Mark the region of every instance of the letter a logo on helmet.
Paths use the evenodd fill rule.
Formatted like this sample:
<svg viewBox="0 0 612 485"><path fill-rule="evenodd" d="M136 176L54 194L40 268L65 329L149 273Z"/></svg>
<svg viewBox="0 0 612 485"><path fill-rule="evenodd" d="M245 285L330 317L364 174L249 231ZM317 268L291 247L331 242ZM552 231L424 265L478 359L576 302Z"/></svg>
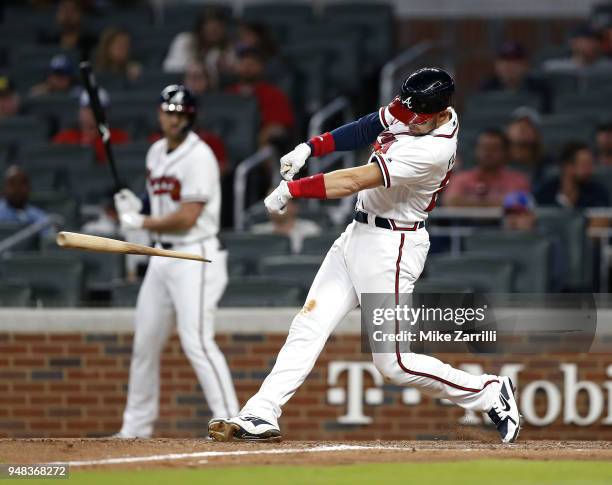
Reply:
<svg viewBox="0 0 612 485"><path fill-rule="evenodd" d="M446 109L451 103L451 98L455 88L454 80L449 73L439 68L424 68L416 71L406 78L401 89L401 94L394 99L389 106L389 112L397 119L406 125L424 123L433 117L433 115Z"/></svg>

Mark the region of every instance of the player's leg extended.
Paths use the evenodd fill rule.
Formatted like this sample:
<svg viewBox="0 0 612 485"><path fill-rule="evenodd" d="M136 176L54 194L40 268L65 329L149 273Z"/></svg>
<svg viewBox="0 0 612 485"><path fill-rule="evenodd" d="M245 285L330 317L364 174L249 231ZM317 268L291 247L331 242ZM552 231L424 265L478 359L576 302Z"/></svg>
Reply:
<svg viewBox="0 0 612 485"><path fill-rule="evenodd" d="M240 413L240 417L254 417L252 434L256 433L258 429L275 430L278 437L278 419L281 414L281 408L295 393L312 369L328 337L335 327L358 302L357 296L348 274L344 257L344 241L351 236L346 231L334 244L328 253L311 286L304 308L295 317L290 327L287 339L279 353L273 369L264 381L259 391L246 404ZM211 423L208 430L215 439L224 440L236 438L223 433L228 432L227 422ZM258 439L256 435L250 439Z"/></svg>
<svg viewBox="0 0 612 485"><path fill-rule="evenodd" d="M225 358L214 340L214 321L217 305L227 284L227 252L219 250L219 244L215 237L202 243L186 247L182 250L198 253L213 261L212 263L201 263L177 260L172 263L175 267L171 276L173 280L171 294L176 306L178 331L183 348L193 367L210 408L213 417L226 417L237 413L239 407L230 372Z"/></svg>
<svg viewBox="0 0 612 485"><path fill-rule="evenodd" d="M172 327L173 321L173 309L161 270L165 262L162 258L152 258L138 296L135 317L135 330L130 371L127 402L123 417L123 424L119 435L125 437L147 437L152 434L154 422L158 415L159 404L160 354Z"/></svg>
<svg viewBox="0 0 612 485"><path fill-rule="evenodd" d="M414 231L399 232L376 228L361 224L355 229L360 237L354 238L350 249L352 265L350 269L356 281L356 285L359 293L412 293L415 284L423 269L429 248L429 238L425 229ZM373 360L378 369L395 383L417 387L423 392L441 398L446 398L466 408L483 411L488 410L499 386L488 388L490 384L498 382L497 376L488 375L476 376L454 368L430 356L406 352L403 345L399 353L373 354ZM368 264L363 265L361 256L367 250L371 256Z"/></svg>

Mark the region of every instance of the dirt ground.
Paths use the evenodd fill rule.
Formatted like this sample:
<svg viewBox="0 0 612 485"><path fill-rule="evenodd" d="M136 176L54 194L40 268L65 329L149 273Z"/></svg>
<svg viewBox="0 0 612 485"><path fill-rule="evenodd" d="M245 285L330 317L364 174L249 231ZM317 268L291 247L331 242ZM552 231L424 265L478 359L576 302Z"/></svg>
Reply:
<svg viewBox="0 0 612 485"><path fill-rule="evenodd" d="M220 443L196 439L173 439L127 440L106 439L0 439L0 461L6 463L34 463L69 462L73 468L88 469L165 468L209 466L282 465L331 465L361 463L394 462L447 461L492 458L510 458L530 460L576 459L581 460L612 460L612 442L590 441L525 441L510 445L487 443L480 441L430 441L310 442L287 441L279 444Z"/></svg>

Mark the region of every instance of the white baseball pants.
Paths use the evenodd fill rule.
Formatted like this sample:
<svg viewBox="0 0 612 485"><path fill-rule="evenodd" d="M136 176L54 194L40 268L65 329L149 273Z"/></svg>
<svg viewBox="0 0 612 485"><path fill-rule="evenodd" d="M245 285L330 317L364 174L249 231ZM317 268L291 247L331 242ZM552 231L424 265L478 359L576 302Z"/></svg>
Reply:
<svg viewBox="0 0 612 485"><path fill-rule="evenodd" d="M182 347L193 367L214 418L234 415L238 410L238 403L226 360L214 340L214 318L217 305L227 284L227 252L219 249L219 241L215 238L210 238L202 242L181 246L177 250L198 254L212 260L211 264L170 258L152 257L137 300L135 320L135 331L129 381L127 403L123 417L122 433L128 436L147 437L152 435L154 422L158 416L160 387L160 355L175 322Z"/></svg>
<svg viewBox="0 0 612 485"><path fill-rule="evenodd" d="M281 412L281 408L293 395L312 369L329 336L339 322L360 303L361 293L411 293L423 269L429 248L429 236L426 229L398 232L360 223L353 222L333 244L316 276L308 294L305 308L293 319L287 339L278 356L275 365L258 392L246 404L240 414L252 414L277 425ZM447 399L465 408L477 411L488 411L499 391L498 376L488 375L477 376L454 368L433 357L412 353L384 354L373 354L373 361L380 372L395 384L412 386L431 396Z"/></svg>

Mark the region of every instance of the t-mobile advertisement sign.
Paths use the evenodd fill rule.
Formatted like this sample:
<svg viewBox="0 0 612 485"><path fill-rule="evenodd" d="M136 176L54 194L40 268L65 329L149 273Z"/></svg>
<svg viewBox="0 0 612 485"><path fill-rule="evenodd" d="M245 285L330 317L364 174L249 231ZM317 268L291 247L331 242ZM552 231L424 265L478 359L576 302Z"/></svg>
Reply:
<svg viewBox="0 0 612 485"><path fill-rule="evenodd" d="M612 352L612 320L608 317L610 306L603 295L582 294L406 294L362 293L361 308L362 351L366 353L491 353L536 354L544 352Z"/></svg>

